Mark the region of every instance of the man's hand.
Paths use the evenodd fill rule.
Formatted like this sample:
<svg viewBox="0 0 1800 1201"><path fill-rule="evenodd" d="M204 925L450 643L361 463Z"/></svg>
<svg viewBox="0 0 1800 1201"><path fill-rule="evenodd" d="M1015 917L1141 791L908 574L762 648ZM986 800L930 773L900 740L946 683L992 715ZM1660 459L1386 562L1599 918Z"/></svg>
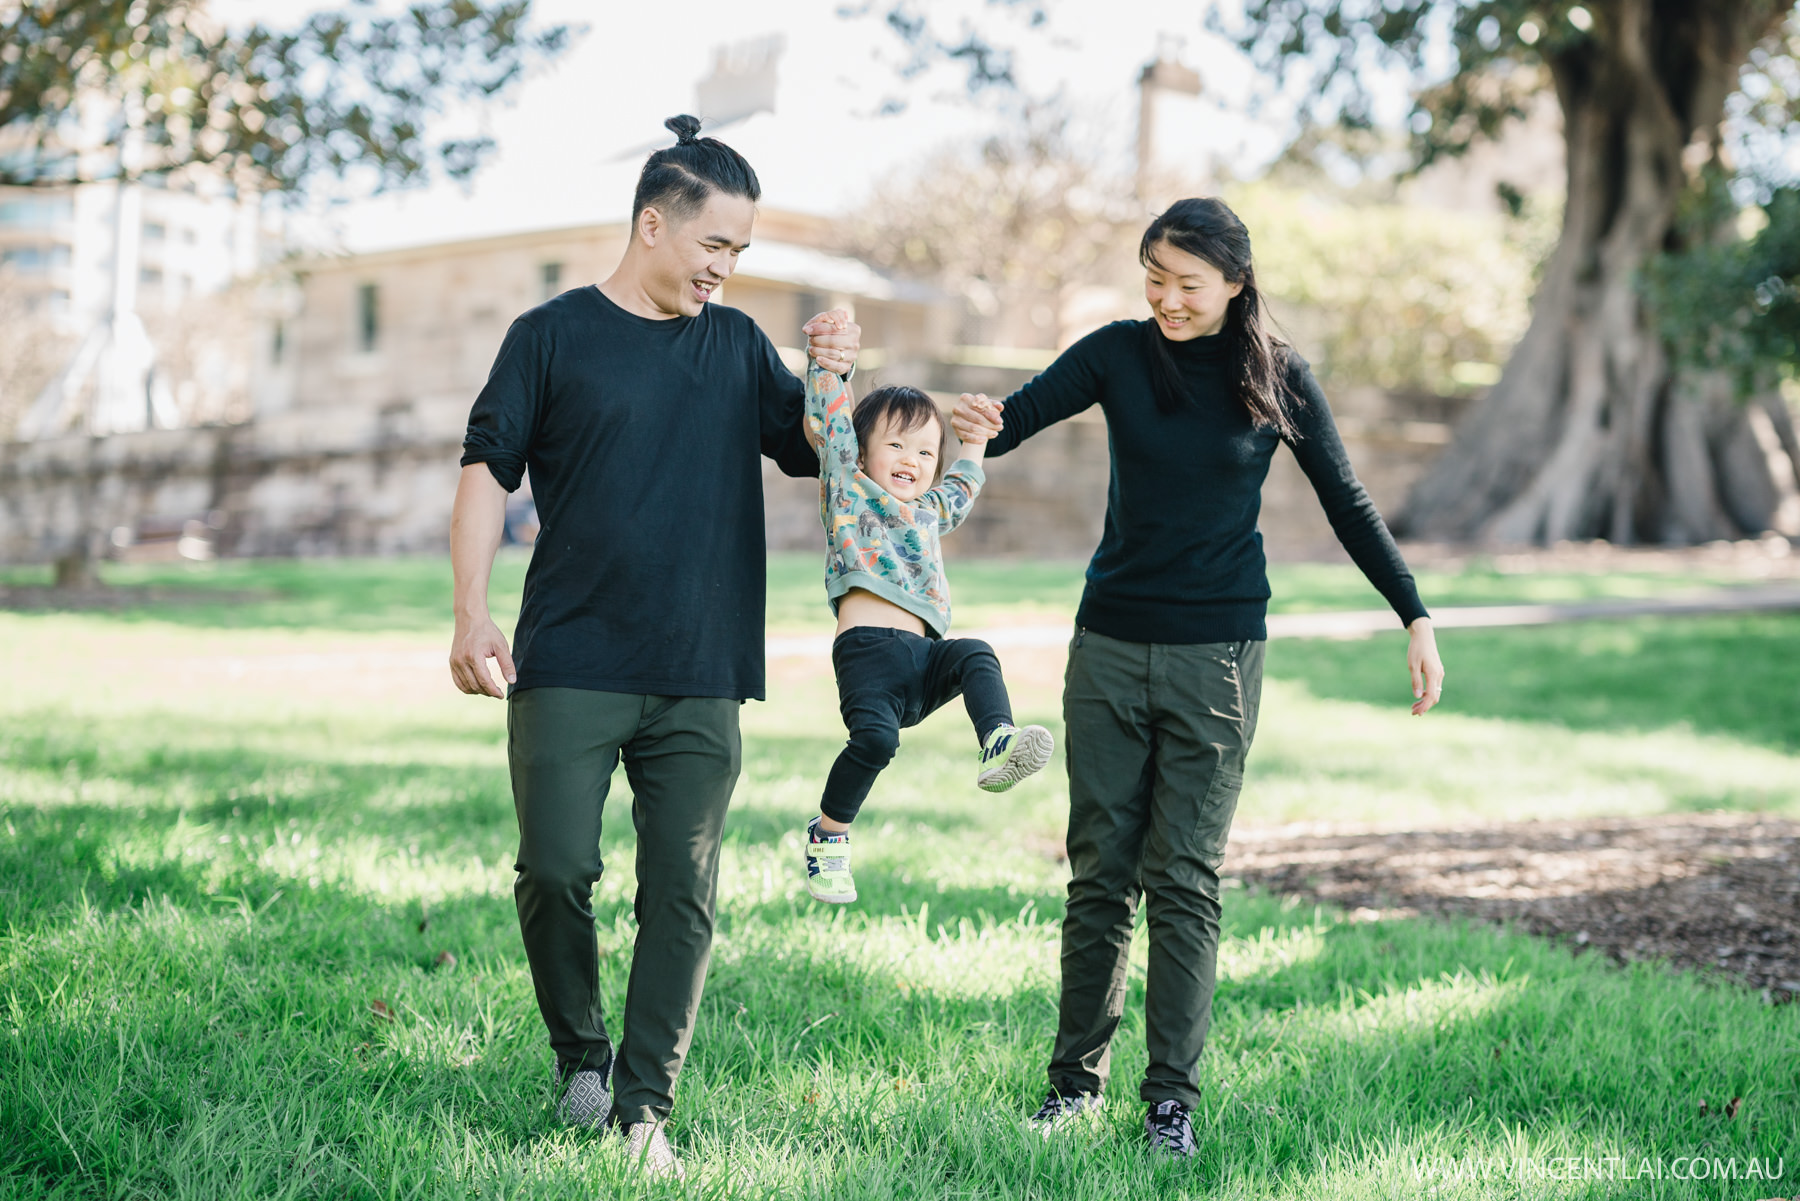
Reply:
<svg viewBox="0 0 1800 1201"><path fill-rule="evenodd" d="M463 467L453 507L450 538L453 579L452 609L455 616L455 630L449 662L453 681L462 693L503 698L505 693L495 682L486 661L496 659L506 683L516 683L516 672L506 639L488 615L487 590L493 559L502 539L506 493L484 462Z"/></svg>
<svg viewBox="0 0 1800 1201"><path fill-rule="evenodd" d="M971 394L963 393L951 414L951 424L960 441L966 445L984 444L1003 429L1003 416L1004 402L990 400L983 394Z"/></svg>
<svg viewBox="0 0 1800 1201"><path fill-rule="evenodd" d="M504 699L504 690L495 680L487 662L491 658L497 661L501 674L508 685L516 682L516 671L505 637L489 617L470 618L459 614L449 661L453 680L461 692L468 694L483 694Z"/></svg>
<svg viewBox="0 0 1800 1201"><path fill-rule="evenodd" d="M841 376L848 374L854 365L860 346L860 326L852 321L848 312L839 308L818 314L802 328L808 336L808 353L823 368Z"/></svg>

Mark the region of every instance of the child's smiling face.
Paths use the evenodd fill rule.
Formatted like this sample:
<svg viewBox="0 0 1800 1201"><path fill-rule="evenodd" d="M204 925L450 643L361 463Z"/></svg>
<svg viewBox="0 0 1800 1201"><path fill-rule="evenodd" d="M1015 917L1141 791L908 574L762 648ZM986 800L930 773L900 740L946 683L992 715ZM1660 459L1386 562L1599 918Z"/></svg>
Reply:
<svg viewBox="0 0 1800 1201"><path fill-rule="evenodd" d="M911 502L928 490L935 480L943 434L940 422L934 418L910 430L899 429L895 414L888 413L864 446L861 466L864 474L897 499Z"/></svg>

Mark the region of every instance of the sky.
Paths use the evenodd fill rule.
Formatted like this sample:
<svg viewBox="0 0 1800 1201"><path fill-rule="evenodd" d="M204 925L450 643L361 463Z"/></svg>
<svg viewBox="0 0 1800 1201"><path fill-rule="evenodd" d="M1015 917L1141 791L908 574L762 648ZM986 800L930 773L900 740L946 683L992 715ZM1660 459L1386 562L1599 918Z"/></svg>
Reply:
<svg viewBox="0 0 1800 1201"><path fill-rule="evenodd" d="M711 70L715 48L775 34L784 40L774 112L720 130L719 136L750 159L764 187L763 205L832 215L850 210L884 181L909 172L945 146L970 145L1003 118L997 102L970 102L960 69L948 63L908 81L896 73L904 48L875 11L861 18L841 14L863 0L666 0L661 4L536 0L539 20L587 25L566 53L479 114L463 114L497 141L498 150L467 190L451 181L333 207L307 224L307 240L322 249L361 251L627 218L633 183L650 146L672 143L662 119L695 108L695 84ZM968 18L1016 45L1015 71L1027 93L1062 92L1085 133L1128 164L1136 136L1136 77L1163 40L1202 75L1204 95L1168 153L1216 156L1240 176L1265 164L1280 149L1278 132L1241 116L1253 75L1230 45L1201 29L1205 3L1153 3L1148 0L1060 0L1046 29L1033 32L984 0L936 0L925 7L950 35ZM220 14L284 23L312 7L294 0L221 0ZM898 114L880 115L891 98L905 101Z"/></svg>

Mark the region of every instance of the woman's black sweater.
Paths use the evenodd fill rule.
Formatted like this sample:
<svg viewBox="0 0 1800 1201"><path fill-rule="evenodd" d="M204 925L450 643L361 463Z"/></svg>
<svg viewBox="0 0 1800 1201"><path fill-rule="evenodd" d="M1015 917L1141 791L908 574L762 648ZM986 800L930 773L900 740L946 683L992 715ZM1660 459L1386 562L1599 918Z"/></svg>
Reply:
<svg viewBox="0 0 1800 1201"><path fill-rule="evenodd" d="M1116 322L1083 338L1005 402L1003 431L987 445L988 458L1003 455L1043 428L1099 403L1108 423L1111 473L1104 533L1089 567L1077 624L1109 637L1143 643L1199 643L1264 639L1269 586L1257 522L1263 485L1280 435L1256 425L1231 390L1224 335L1169 343L1191 401L1172 415L1159 411L1152 383L1149 339L1163 337L1152 321ZM1389 530L1352 470L1325 398L1304 359L1285 349L1286 373L1298 438L1288 443L1311 483L1341 544L1406 625L1427 612Z"/></svg>

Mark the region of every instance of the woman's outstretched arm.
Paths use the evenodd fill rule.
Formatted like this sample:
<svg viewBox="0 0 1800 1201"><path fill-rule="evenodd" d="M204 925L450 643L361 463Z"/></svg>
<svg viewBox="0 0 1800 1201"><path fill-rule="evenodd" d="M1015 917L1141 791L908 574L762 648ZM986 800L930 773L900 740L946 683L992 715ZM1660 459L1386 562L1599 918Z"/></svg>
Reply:
<svg viewBox="0 0 1800 1201"><path fill-rule="evenodd" d="M1337 537L1362 572L1391 605L1409 632L1408 665L1414 696L1412 711L1417 716L1430 710L1440 700L1444 671L1430 617L1418 594L1416 584L1389 529L1360 480L1355 476L1325 396L1305 362L1296 355L1291 359L1287 379L1296 401L1294 415L1300 436L1289 444L1317 495Z"/></svg>
<svg viewBox="0 0 1800 1201"><path fill-rule="evenodd" d="M987 436L986 456L990 458L1005 454L1027 438L1045 428L1089 408L1101 399L1106 356L1115 352L1123 335L1118 328L1130 323L1116 323L1084 337L1059 355L1050 366L1002 403L964 394L952 414L952 425L965 442L976 436ZM980 413L982 403L1002 411L999 420Z"/></svg>

